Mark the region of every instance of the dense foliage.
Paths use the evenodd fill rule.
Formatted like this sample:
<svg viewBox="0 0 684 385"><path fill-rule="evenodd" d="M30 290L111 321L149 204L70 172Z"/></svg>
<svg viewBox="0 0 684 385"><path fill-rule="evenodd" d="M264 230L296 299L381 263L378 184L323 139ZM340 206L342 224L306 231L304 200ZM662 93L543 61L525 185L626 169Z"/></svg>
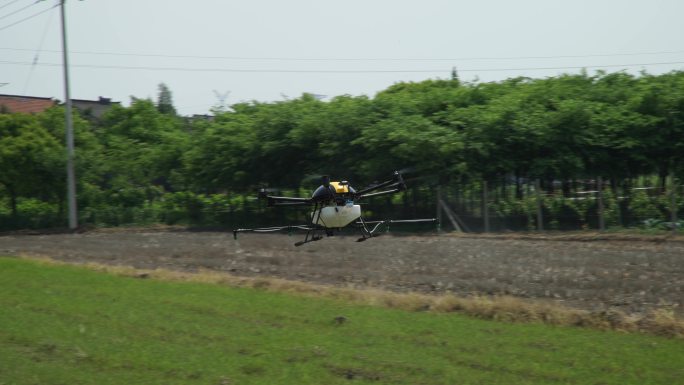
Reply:
<svg viewBox="0 0 684 385"><path fill-rule="evenodd" d="M103 224L186 221L218 225L238 216L246 204L258 207L249 198L257 187L274 186L295 191L316 185L315 175L328 174L361 185L386 176L391 170L408 168L427 178L415 180L414 186L477 186L483 179L504 190L500 195L506 197L506 185L512 185L516 197L522 200L527 181L538 178L549 193L559 188L565 196L577 189L577 181L602 176L614 189L635 184L641 177L656 176L663 187L668 175L684 176L684 71L658 75L597 72L593 77L585 73L542 79L516 78L494 83L463 83L456 79L398 83L372 97L342 95L325 102L306 94L296 99L269 103L241 102L224 111L216 110L213 119L189 119L176 115L168 88L161 84L158 104L150 100L134 99L129 107L114 106L100 121L75 116L80 222ZM0 114L0 219L2 228L63 226L65 213L63 109L57 107L37 115ZM402 205L432 202L432 189L413 189ZM516 209L498 196L494 207L503 212ZM549 202L548 210L560 209Z"/></svg>

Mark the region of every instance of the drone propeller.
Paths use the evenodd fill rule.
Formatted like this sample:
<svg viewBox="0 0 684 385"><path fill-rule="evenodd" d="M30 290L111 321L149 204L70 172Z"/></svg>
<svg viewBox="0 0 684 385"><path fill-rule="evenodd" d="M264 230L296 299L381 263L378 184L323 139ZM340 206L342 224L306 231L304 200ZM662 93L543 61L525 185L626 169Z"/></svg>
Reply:
<svg viewBox="0 0 684 385"><path fill-rule="evenodd" d="M428 174L426 175L421 175L408 178L405 179L406 182L419 182L426 183L430 185L432 185L437 184L439 179L437 174Z"/></svg>
<svg viewBox="0 0 684 385"><path fill-rule="evenodd" d="M321 174L308 174L304 176L301 181L302 183L317 182L321 180L325 175Z"/></svg>
<svg viewBox="0 0 684 385"><path fill-rule="evenodd" d="M259 191L262 192L278 192L282 190L279 188L260 188Z"/></svg>
<svg viewBox="0 0 684 385"><path fill-rule="evenodd" d="M273 193L279 193L281 190L277 188L259 188L257 194L259 199L263 199L267 198L267 196L272 194Z"/></svg>
<svg viewBox="0 0 684 385"><path fill-rule="evenodd" d="M418 182L418 181L432 185L437 184L439 180L438 174L432 173L426 173L430 171L424 168L419 168L415 166L410 166L402 169L397 172L402 175L404 182L408 182L414 184L411 182Z"/></svg>
<svg viewBox="0 0 684 385"><path fill-rule="evenodd" d="M396 188L400 191L406 190L406 185L404 181L403 177L400 171L395 171L394 176L394 180L396 183Z"/></svg>
<svg viewBox="0 0 684 385"><path fill-rule="evenodd" d="M407 174L412 173L418 171L418 170L416 166L410 166L396 171L399 172L397 173L404 175L402 174Z"/></svg>

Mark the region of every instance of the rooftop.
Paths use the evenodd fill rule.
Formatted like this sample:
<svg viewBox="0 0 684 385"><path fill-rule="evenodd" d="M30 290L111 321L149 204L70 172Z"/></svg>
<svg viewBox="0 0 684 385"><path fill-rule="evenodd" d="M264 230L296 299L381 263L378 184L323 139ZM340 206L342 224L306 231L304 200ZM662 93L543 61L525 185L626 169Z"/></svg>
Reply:
<svg viewBox="0 0 684 385"><path fill-rule="evenodd" d="M40 113L55 105L57 101L54 98L13 95L0 94L0 111L15 113Z"/></svg>

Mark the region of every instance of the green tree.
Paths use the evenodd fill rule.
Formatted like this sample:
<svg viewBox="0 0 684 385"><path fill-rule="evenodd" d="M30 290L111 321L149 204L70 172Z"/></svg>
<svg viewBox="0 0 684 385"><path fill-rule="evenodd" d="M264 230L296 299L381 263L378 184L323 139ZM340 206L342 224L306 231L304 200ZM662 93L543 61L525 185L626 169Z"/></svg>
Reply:
<svg viewBox="0 0 684 385"><path fill-rule="evenodd" d="M223 191L246 191L251 186L256 184L260 177L253 172L257 165L255 163L259 156L259 147L253 117L238 112L219 115L214 123L210 124L202 134L194 138L192 146L184 155L185 170L190 176L194 189L199 192L212 193ZM274 164L273 167L282 167L282 164Z"/></svg>
<svg viewBox="0 0 684 385"><path fill-rule="evenodd" d="M444 178L448 178L452 172L461 171L454 168L454 164L458 164L458 153L463 147L458 133L436 124L424 117L416 115L394 115L362 130L361 135L351 143L362 146L366 149L367 159L361 165L361 171L368 177L386 174L389 170L410 167L416 167L422 172L430 174L438 174Z"/></svg>
<svg viewBox="0 0 684 385"><path fill-rule="evenodd" d="M44 128L40 124L35 116L23 114L0 114L0 183L9 197L11 211L13 218L17 217L17 202L19 197L31 197L44 200L54 199L54 192L62 189L64 178L65 157L63 148L55 138Z"/></svg>
<svg viewBox="0 0 684 385"><path fill-rule="evenodd" d="M164 114L172 115L176 115L176 110L173 104L172 97L172 93L169 88L165 83L160 83L158 86L158 92L157 107L158 111Z"/></svg>
<svg viewBox="0 0 684 385"><path fill-rule="evenodd" d="M189 134L184 128L181 118L159 112L150 100L138 99L133 101L130 107L114 106L103 118L103 127L98 136L104 148L103 153L106 166L104 173L104 189L143 191L139 199L152 199L159 189L175 190L174 181L179 183L178 189L182 187L184 177L180 175L183 168L182 159L189 146Z"/></svg>
<svg viewBox="0 0 684 385"><path fill-rule="evenodd" d="M645 145L645 156L655 167L661 179L661 185L664 186L666 178L671 171L678 171L682 176L684 159L684 72L679 71L657 76L644 74L640 79L637 96L633 99L632 104L636 112L653 118L655 122L653 129L646 132L641 132L639 138Z"/></svg>

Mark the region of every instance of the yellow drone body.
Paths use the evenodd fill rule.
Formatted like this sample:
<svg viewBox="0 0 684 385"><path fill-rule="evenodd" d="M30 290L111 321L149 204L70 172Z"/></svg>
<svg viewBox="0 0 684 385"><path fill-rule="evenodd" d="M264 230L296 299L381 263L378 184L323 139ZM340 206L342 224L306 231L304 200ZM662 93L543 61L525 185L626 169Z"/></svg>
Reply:
<svg viewBox="0 0 684 385"><path fill-rule="evenodd" d="M341 182L335 181L331 181L330 184L335 190L337 194L349 193L349 186L347 182L345 181Z"/></svg>

